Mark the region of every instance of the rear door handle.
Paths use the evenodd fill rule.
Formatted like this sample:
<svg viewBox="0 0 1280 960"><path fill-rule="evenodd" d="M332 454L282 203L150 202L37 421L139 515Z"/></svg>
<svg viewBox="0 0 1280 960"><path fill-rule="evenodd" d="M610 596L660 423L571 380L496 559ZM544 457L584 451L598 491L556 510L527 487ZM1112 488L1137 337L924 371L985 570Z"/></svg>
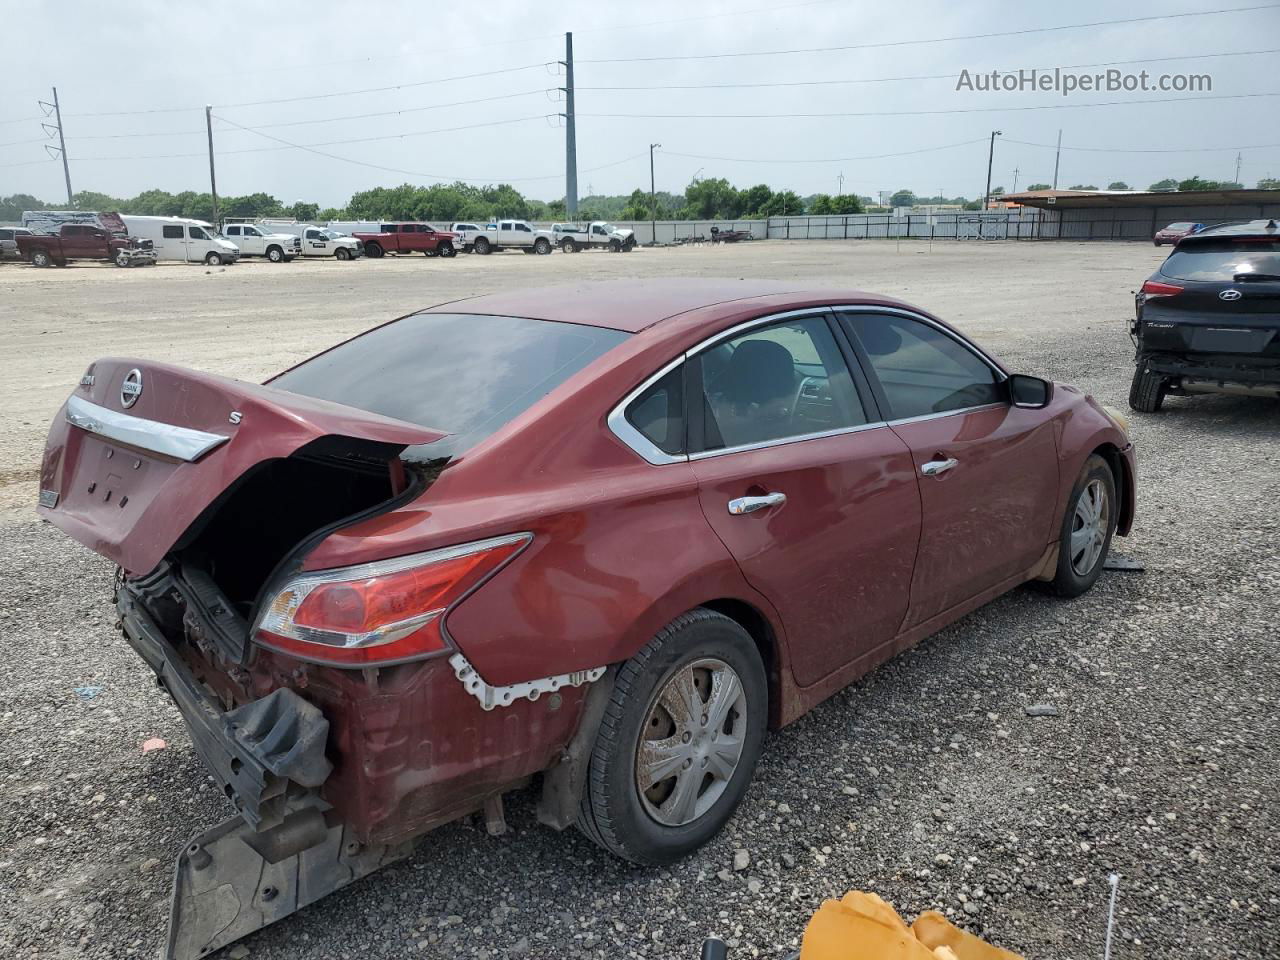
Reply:
<svg viewBox="0 0 1280 960"><path fill-rule="evenodd" d="M923 464L920 469L922 474L926 476L938 476L952 469L957 466L959 461L953 457L941 460L932 460Z"/></svg>
<svg viewBox="0 0 1280 960"><path fill-rule="evenodd" d="M732 499L727 503L728 512L732 515L745 515L763 509L784 504L787 498L785 494L780 492L775 492L760 496L749 496Z"/></svg>

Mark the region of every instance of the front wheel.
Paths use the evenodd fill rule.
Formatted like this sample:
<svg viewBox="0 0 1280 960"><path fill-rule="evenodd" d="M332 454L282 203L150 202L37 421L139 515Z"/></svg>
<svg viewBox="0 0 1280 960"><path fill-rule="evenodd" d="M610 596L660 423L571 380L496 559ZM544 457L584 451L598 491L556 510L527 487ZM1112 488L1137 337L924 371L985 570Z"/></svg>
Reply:
<svg viewBox="0 0 1280 960"><path fill-rule="evenodd" d="M712 838L729 819L749 785L761 749L768 710L768 693L764 667L754 641L736 621L701 607L674 620L621 667L592 748L577 826L590 839L616 855L636 863L667 864L685 856Z"/></svg>
<svg viewBox="0 0 1280 960"><path fill-rule="evenodd" d="M1095 454L1089 457L1073 489L1062 524L1057 570L1049 587L1060 596L1071 598L1087 592L1096 581L1103 567L1118 520L1115 478L1109 465L1102 457Z"/></svg>
<svg viewBox="0 0 1280 960"><path fill-rule="evenodd" d="M441 243L438 249L439 256L446 258L455 257L457 252L454 246L450 243L444 242L446 243Z"/></svg>
<svg viewBox="0 0 1280 960"><path fill-rule="evenodd" d="M614 239L609 242L610 251L616 253L621 251L622 245L620 241L616 239Z"/></svg>
<svg viewBox="0 0 1280 960"><path fill-rule="evenodd" d="M280 247L274 246L267 250L267 258L273 263L280 263L284 261L284 252Z"/></svg>
<svg viewBox="0 0 1280 960"><path fill-rule="evenodd" d="M336 259L342 261L351 260L351 254L349 250L345 248L338 248L335 253Z"/></svg>
<svg viewBox="0 0 1280 960"><path fill-rule="evenodd" d="M129 256L124 253L119 253L114 260L116 266L120 268L125 268L129 267L131 262Z"/></svg>
<svg viewBox="0 0 1280 960"><path fill-rule="evenodd" d="M209 266L220 266L223 262L222 256L216 252L209 252L204 259L204 262Z"/></svg>
<svg viewBox="0 0 1280 960"><path fill-rule="evenodd" d="M1159 411L1163 403L1167 389L1164 377L1148 370L1143 362L1135 370L1129 395L1129 406L1138 412L1151 413Z"/></svg>

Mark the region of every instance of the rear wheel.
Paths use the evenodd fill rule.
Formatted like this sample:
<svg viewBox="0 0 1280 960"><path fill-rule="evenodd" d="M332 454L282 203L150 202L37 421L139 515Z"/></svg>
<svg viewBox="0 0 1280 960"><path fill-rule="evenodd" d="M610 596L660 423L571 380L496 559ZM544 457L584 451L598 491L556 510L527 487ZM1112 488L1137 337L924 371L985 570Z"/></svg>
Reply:
<svg viewBox="0 0 1280 960"><path fill-rule="evenodd" d="M375 242L373 243L369 243L366 247L366 255L371 258L382 258L385 252L381 245Z"/></svg>
<svg viewBox="0 0 1280 960"><path fill-rule="evenodd" d="M210 266L220 266L223 262L222 256L216 252L209 252L204 259L205 263Z"/></svg>
<svg viewBox="0 0 1280 960"><path fill-rule="evenodd" d="M1140 412L1151 413L1159 411L1163 403L1167 390L1165 378L1148 370L1145 363L1140 363L1135 370L1129 395L1129 404L1131 408Z"/></svg>
<svg viewBox="0 0 1280 960"><path fill-rule="evenodd" d="M768 708L765 671L754 641L738 623L710 610L698 609L677 618L620 668L591 753L577 824L587 837L616 855L637 863L664 864L681 858L711 839L731 816L749 784L761 749Z"/></svg>
<svg viewBox="0 0 1280 960"><path fill-rule="evenodd" d="M30 260L33 266L40 267L48 267L52 264L52 259L48 252L43 250L33 250L30 256Z"/></svg>
<svg viewBox="0 0 1280 960"><path fill-rule="evenodd" d="M491 251L491 246L487 238L481 237L476 239L474 246L475 252L482 255L488 255Z"/></svg>
<svg viewBox="0 0 1280 960"><path fill-rule="evenodd" d="M1100 575L1118 519L1114 476L1109 465L1102 457L1095 454L1088 458L1072 492L1061 529L1057 571L1049 587L1062 597L1076 597L1088 591Z"/></svg>
<svg viewBox="0 0 1280 960"><path fill-rule="evenodd" d="M273 246L268 249L266 254L268 259L274 263L280 263L284 261L284 252L279 246Z"/></svg>
<svg viewBox="0 0 1280 960"><path fill-rule="evenodd" d="M346 248L338 248L335 253L336 259L342 261L350 260L351 256L350 251Z"/></svg>
<svg viewBox="0 0 1280 960"><path fill-rule="evenodd" d="M552 246L549 240L544 237L540 237L535 241L534 248L534 252L538 255L546 255L552 253Z"/></svg>
<svg viewBox="0 0 1280 960"><path fill-rule="evenodd" d="M563 253L573 253L577 252L577 245L572 238L566 238L562 240L560 246Z"/></svg>

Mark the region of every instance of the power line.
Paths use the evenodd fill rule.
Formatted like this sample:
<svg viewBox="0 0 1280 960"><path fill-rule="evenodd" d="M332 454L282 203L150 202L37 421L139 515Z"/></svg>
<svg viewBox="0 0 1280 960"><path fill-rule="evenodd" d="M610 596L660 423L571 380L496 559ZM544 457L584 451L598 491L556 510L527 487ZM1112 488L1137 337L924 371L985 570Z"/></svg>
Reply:
<svg viewBox="0 0 1280 960"><path fill-rule="evenodd" d="M1094 107L1176 102L1183 103L1218 100L1247 99L1280 96L1280 93L1266 92L1260 93L1190 97L1179 97L1035 105L1012 107L959 108L936 110L911 110L805 113L742 114L716 113L709 114L599 113L578 114L585 117L616 119L810 119L864 117L892 117L1046 110L1077 109Z"/></svg>
<svg viewBox="0 0 1280 960"><path fill-rule="evenodd" d="M776 88L838 85L943 79L954 80L957 74L953 71L945 74L915 75L844 79L752 82L645 85L578 86L578 90L601 91L633 91ZM1280 53L1280 48L1273 49L1123 60L1059 66L1055 69L1067 70L1175 61L1271 54ZM1010 68L1001 72L1008 74L1015 73L1017 68ZM1050 68L1021 68L1025 70L1044 70Z"/></svg>
<svg viewBox="0 0 1280 960"><path fill-rule="evenodd" d="M1115 153L1134 153L1175 154L1195 152L1220 152L1248 150L1268 149L1280 147L1280 143L1267 144L1184 148L1177 149L1157 148L1108 148L1064 146L1060 149L1084 152ZM1057 145L1002 138L1002 142L1052 149L1057 149Z"/></svg>
<svg viewBox="0 0 1280 960"><path fill-rule="evenodd" d="M585 64L599 64L722 59L767 56L808 54L921 45L970 40L989 39L1117 25L1121 25L1273 9L1280 5L1271 3L1251 6L1097 21L976 34L960 35L946 37L877 42L831 46L774 50L719 53L589 59L578 61Z"/></svg>
<svg viewBox="0 0 1280 960"><path fill-rule="evenodd" d="M372 163L317 150L311 145L298 144L230 121L223 117L216 117L222 122L281 144L286 148L299 149L335 160L355 165L427 179L483 183L495 183L494 178L461 177L401 169ZM505 178L497 182L527 182L554 179L558 179L562 174L557 173L545 176L529 176L513 178ZM645 154L638 154L591 169L604 169L634 160ZM369 139L389 139L384 137L360 140L336 142L364 142ZM543 119L542 117L524 119Z"/></svg>
<svg viewBox="0 0 1280 960"><path fill-rule="evenodd" d="M359 114L261 124L256 124L246 128L251 131L363 119L394 116L464 105L469 105L506 100L535 95L546 95L546 87L534 90L452 102L405 108L398 110L381 111Z"/></svg>
<svg viewBox="0 0 1280 960"><path fill-rule="evenodd" d="M815 159L808 158L790 159L764 159L717 156L694 154L663 150L664 155L693 159L714 161L769 164L791 164L826 163L893 158L940 151L986 142L986 137L961 142L901 152L843 157Z"/></svg>

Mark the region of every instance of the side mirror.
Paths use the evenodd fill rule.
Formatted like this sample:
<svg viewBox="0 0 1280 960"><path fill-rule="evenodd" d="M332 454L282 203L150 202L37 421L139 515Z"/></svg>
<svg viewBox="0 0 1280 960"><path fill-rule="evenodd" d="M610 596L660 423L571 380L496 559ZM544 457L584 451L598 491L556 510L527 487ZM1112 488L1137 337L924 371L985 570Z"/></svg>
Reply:
<svg viewBox="0 0 1280 960"><path fill-rule="evenodd" d="M1040 409L1048 406L1053 394L1053 384L1049 381L1034 376L1015 374L1010 376L1006 382L1011 403L1016 407L1032 409Z"/></svg>

